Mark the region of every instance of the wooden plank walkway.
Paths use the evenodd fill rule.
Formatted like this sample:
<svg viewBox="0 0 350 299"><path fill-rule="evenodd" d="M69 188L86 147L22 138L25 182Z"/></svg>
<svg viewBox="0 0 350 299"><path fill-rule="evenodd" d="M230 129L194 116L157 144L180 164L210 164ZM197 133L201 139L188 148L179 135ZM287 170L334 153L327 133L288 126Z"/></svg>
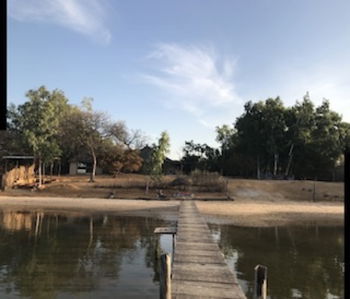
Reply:
<svg viewBox="0 0 350 299"><path fill-rule="evenodd" d="M205 299L212 298L234 298L239 299L246 298L237 281L235 274L231 272L217 244L213 239L207 224L202 217L193 201L183 201L180 206L178 219L175 251L172 272L172 298L182 299L189 298L201 298Z"/></svg>

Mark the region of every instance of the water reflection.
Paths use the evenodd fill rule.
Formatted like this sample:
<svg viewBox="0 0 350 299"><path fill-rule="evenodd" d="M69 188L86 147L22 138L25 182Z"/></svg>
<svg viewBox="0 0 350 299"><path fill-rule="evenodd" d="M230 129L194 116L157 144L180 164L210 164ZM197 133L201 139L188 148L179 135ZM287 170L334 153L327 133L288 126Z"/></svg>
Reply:
<svg viewBox="0 0 350 299"><path fill-rule="evenodd" d="M158 280L157 261L155 257L156 250L159 246L159 239L153 232L155 227L167 225L163 221L149 218L110 216L66 216L50 213L39 212L33 213L0 211L0 297L11 297L26 296L36 298L72 298L77 296L125 298L154 298L158 296Z"/></svg>
<svg viewBox="0 0 350 299"><path fill-rule="evenodd" d="M254 267L258 264L268 265L268 287L270 298L276 299L295 298L344 298L343 269L343 227L321 227L317 226L260 228L243 228L230 225L210 225L231 267L235 267L238 278L248 298L253 298Z"/></svg>

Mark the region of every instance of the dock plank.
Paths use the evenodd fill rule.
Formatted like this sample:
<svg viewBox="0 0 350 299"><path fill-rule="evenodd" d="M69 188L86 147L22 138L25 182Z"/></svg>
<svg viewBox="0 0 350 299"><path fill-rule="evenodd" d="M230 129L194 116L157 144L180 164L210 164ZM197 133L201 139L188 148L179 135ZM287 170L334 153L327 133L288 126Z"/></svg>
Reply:
<svg viewBox="0 0 350 299"><path fill-rule="evenodd" d="M214 240L211 234L207 224L199 212L196 205L193 201L183 201L180 206L179 212L174 259L172 274L172 298L182 299L193 298L201 298L205 299L214 298L246 299L244 294L238 283L235 275L229 268L217 244Z"/></svg>

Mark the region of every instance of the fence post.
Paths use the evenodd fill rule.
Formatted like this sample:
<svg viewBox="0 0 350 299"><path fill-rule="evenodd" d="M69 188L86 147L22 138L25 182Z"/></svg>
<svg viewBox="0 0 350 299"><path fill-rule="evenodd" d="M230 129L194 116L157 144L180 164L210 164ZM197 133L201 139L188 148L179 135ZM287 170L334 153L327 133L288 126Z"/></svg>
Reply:
<svg viewBox="0 0 350 299"><path fill-rule="evenodd" d="M171 258L169 254L162 254L160 257L160 299L171 299Z"/></svg>
<svg viewBox="0 0 350 299"><path fill-rule="evenodd" d="M266 266L258 265L254 268L255 272L255 278L254 295L254 299L266 299L267 297L267 268Z"/></svg>

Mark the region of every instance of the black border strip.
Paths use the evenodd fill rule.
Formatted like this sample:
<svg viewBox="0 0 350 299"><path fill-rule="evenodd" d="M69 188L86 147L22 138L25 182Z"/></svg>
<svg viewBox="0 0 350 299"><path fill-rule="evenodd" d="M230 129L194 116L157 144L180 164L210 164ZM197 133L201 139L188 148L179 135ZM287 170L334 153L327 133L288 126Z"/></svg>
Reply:
<svg viewBox="0 0 350 299"><path fill-rule="evenodd" d="M0 33L1 37L0 64L1 69L0 72L0 85L1 83L0 90L0 130L6 130L7 103L7 0L0 0Z"/></svg>

